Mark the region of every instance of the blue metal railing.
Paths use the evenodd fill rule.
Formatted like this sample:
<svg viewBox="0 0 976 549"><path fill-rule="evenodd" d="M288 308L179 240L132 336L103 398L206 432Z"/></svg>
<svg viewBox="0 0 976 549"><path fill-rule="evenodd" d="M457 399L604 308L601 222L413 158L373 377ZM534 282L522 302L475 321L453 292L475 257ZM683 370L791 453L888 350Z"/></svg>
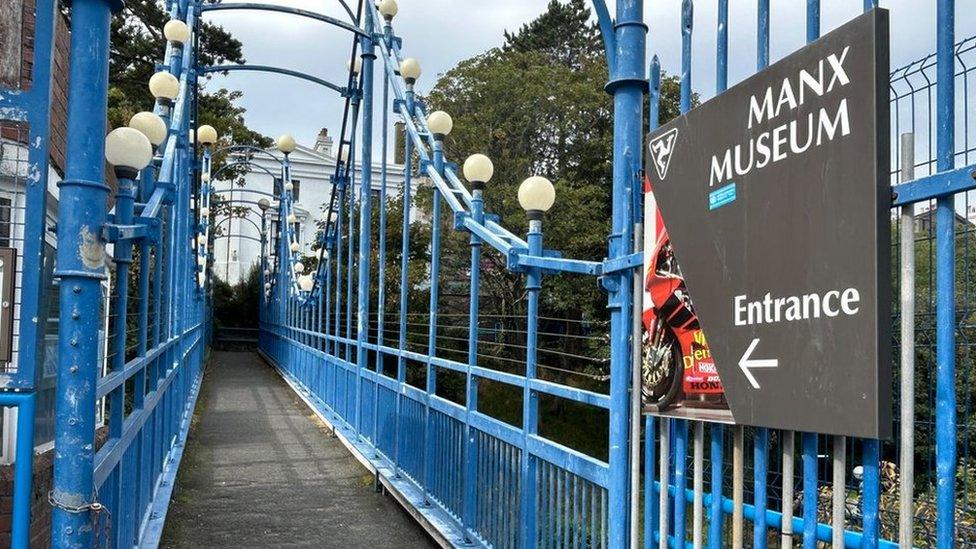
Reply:
<svg viewBox="0 0 976 549"><path fill-rule="evenodd" d="M385 69L384 94L389 94L406 134L406 182L401 192L403 227L387 226L387 208L380 208L380 230L371 224L370 184L344 195L316 277L316 289L307 294L278 291L271 295L262 330L261 349L291 383L390 484L415 497L412 504L453 541L502 546L626 546L628 539L649 546L745 544L749 537L753 546L832 543L852 547L893 547L905 512L891 501L891 464L899 450L891 444L802 433L703 425L689 420L645 420L642 491L629 489L630 285L634 211L632 183L640 169L640 155L615 157L613 236L607 262L562 259L542 249L540 231L518 237L484 213L481 195L463 185L426 124L426 108L399 74L402 42L371 6L363 25L385 30L362 42L364 72L373 70L372 48ZM952 170L951 159L970 164L968 40L952 45L950 1L939 2L939 53L892 73L894 137L907 129L897 121L900 107L912 103L911 129L919 141L938 142L941 153L916 165L930 168L926 176L895 187L897 208L938 198L943 218L934 225L935 271L942 273L932 292L936 337L935 450L928 451L938 465L930 475L935 510L930 534L928 516L910 514L915 544L948 547L963 536L973 504L954 495L957 426L955 397L946 385L963 374L954 366L961 347L952 341L953 319L963 316L952 289L952 266L966 260L952 246L965 231L954 229L952 197L974 188L970 168ZM586 276L609 275L611 313L609 394L539 379L533 368L538 351L535 302L543 269ZM524 332L524 374L487 367L478 347L482 331L478 289L483 249L502 253L509 269L525 274L529 309ZM634 111L645 86L640 5L621 0L613 22L603 2L595 2L607 47L617 113ZM607 411L609 455L595 458L538 434L536 401L544 396L568 399ZM442 320L440 233L445 205L456 229L470 233L471 262L466 330L454 352ZM521 393L521 420L509 424L479 409L479 382L504 385ZM400 311L388 322L385 269L389 230L400 232ZM682 12L681 109L691 109L693 2L685 0ZM717 91L728 87L728 1L718 0ZM757 69L770 64L770 1L757 0ZM415 172L429 180L433 198L430 224L409 219L416 197ZM639 119L617 117L615 151L641 140ZM431 231L430 260L410 260L410 240L420 226ZM425 268L427 313L414 313L411 269ZM820 1L808 0L805 39L820 37ZM441 396L439 379L461 375L464 396L457 401ZM651 64L651 122L655 123L660 90L659 63ZM373 119L363 110L361 145L368 159ZM965 126L962 149L952 143L952 119ZM642 496L642 509L628 514L628 498ZM927 111L915 113L916 101L929 96ZM916 493L915 505L924 510L928 496ZM964 97L961 102L949 92L961 83ZM926 79L922 87L908 82L911 75ZM868 0L857 6L871 10L877 3ZM914 128L920 115L929 130ZM382 263L377 275L371 268L374 260ZM384 108L383 147L388 123Z"/></svg>
<svg viewBox="0 0 976 549"><path fill-rule="evenodd" d="M206 334L205 296L197 285L197 262L188 241L198 233L190 208L196 161L186 136L193 122L195 74L186 69L194 65L197 4L186 0L166 5L169 15L188 24L192 37L185 47L167 46L165 68L179 80L179 94L172 106L157 105L156 112L168 125L168 135L152 165L136 181L119 172L114 190L104 183L104 146L110 11L121 6L104 0L80 0L72 3L72 42L65 180L60 183L56 277L60 278L55 439L53 490L45 496L52 507L52 545L67 547L157 545L200 381ZM24 109L31 125L31 162L38 177L28 188L23 247L25 276L19 304L25 327L20 334L20 354L12 386L27 392L0 394L0 405L19 407L12 546L22 548L28 545L34 395L32 389L39 360L33 353L47 313L38 306L38 287L43 283L40 250L44 242L48 166L47 129L49 125L50 74L57 8L55 1L37 1L33 89L18 97L29 102ZM106 212L109 192L114 192L114 213Z"/></svg>

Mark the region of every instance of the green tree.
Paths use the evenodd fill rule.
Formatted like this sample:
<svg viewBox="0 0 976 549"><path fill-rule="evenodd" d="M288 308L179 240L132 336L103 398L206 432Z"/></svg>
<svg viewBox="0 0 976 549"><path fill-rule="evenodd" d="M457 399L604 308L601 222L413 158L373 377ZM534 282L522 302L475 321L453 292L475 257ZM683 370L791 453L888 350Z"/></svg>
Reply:
<svg viewBox="0 0 976 549"><path fill-rule="evenodd" d="M161 30L169 18L162 2L155 0L133 0L126 3L121 16L113 18L111 30L111 49L109 95L109 122L114 127L125 125L134 113L150 109L154 100L148 89L148 83L167 46ZM222 88L212 92L201 91L199 98L200 123L213 125L220 135L233 143L269 146L271 140L247 128L243 117L245 110L234 103L243 93ZM208 22L202 22L199 61L200 65L214 65L245 62L241 43L222 27ZM210 79L209 73L201 83Z"/></svg>
<svg viewBox="0 0 976 549"><path fill-rule="evenodd" d="M606 255L611 216L613 113L612 97L604 89L608 76L603 41L584 0L552 1L539 17L514 32L505 33L503 45L461 62L442 76L426 99L431 108L451 113L455 126L445 145L449 156L460 162L472 153L484 153L494 161L495 174L485 191L486 211L501 216L503 226L523 235L528 222L517 200L517 188L525 177L538 174L548 177L556 187L557 199L545 222L545 246L571 258L601 261ZM592 278L576 275L546 276L542 299L542 332L554 333L540 340L540 376L563 383L593 389L601 387L608 372L608 345L602 335L607 317L607 298ZM481 282L481 347L485 366L520 372L524 359L524 276L506 271L506 258L485 246ZM453 218L443 215L442 292L439 349L446 348L451 358L465 360L466 333L451 330L449 318L466 313L469 267L468 234L453 230ZM605 419L581 417L594 411L581 411L561 400L550 404L542 429L556 439L597 456L605 453ZM517 424L521 396L498 389L480 400L481 411ZM662 83L662 123L678 115L679 87L677 79L666 75ZM431 191L422 188L416 199L423 212L431 212ZM589 422L594 429L570 428L569 417L576 417L576 427ZM566 372L581 372L589 378Z"/></svg>
<svg viewBox="0 0 976 549"><path fill-rule="evenodd" d="M525 216L517 202L517 187L524 177L538 173L551 179L557 188L557 202L546 221L546 246L561 251L566 257L599 260L606 256L606 237L610 229L612 174L612 97L603 90L608 75L602 39L583 0L571 0L565 4L552 0L546 12L514 33L506 33L504 45L462 62L441 77L428 98L431 107L449 112L456 123L447 143L449 156L460 160L477 151L489 155L495 164L495 176L485 192L486 210L501 215L507 227L516 231L526 226ZM551 313L605 319L606 299L593 283L581 288L579 277L556 276L548 280L546 307ZM521 287L517 276L505 274L483 279L486 295L502 297L505 303L520 303ZM674 77L664 78L661 115L666 121L678 114L679 85ZM459 252L466 243L466 235L456 233L450 236L450 253ZM496 254L487 254L499 274L504 272L504 259Z"/></svg>

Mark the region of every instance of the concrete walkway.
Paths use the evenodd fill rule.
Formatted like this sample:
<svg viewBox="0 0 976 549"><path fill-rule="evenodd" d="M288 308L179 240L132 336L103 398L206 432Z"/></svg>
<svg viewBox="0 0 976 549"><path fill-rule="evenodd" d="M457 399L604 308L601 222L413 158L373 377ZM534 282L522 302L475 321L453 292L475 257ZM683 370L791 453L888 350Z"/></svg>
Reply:
<svg viewBox="0 0 976 549"><path fill-rule="evenodd" d="M434 547L433 542L393 499L373 491L373 478L264 361L252 353L217 352L207 372L165 524L162 547L280 547L393 548Z"/></svg>

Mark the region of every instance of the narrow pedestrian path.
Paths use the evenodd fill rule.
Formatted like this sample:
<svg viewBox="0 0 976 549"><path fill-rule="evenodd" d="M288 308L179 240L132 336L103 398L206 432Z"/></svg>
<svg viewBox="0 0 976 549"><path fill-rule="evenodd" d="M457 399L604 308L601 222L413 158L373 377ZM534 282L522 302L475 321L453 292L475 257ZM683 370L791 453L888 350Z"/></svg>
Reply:
<svg viewBox="0 0 976 549"><path fill-rule="evenodd" d="M270 367L254 353L217 352L208 367L167 518L161 546L186 548L217 547L253 547L418 548L433 547L433 542L392 498L373 491L373 478Z"/></svg>

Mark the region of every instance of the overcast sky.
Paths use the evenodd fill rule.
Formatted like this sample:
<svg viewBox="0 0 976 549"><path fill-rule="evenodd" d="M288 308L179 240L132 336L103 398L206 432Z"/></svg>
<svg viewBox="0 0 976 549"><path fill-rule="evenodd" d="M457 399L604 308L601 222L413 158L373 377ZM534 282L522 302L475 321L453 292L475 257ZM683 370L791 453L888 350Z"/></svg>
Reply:
<svg viewBox="0 0 976 549"><path fill-rule="evenodd" d="M419 58L425 72L417 86L421 93L429 89L438 77L462 60L501 44L504 30L514 30L543 12L549 0L399 0L400 12L394 22L397 34L403 38L406 55ZM345 62L349 55L350 33L319 22L283 14L236 10L206 13L205 19L222 25L243 42L248 63L279 66L309 73L334 82L344 82ZM337 134L343 102L334 92L307 82L275 74L235 72L225 77L218 74L208 86L243 90L244 96L239 103L247 109L246 120L251 128L270 136L292 133L300 143L311 145L322 126ZM892 64L894 68L935 51L935 0L882 0L882 6L891 10ZM645 0L645 17L650 27L648 54L659 54L664 69L674 74L680 65L680 0ZM730 86L756 71L756 0L730 0ZM716 0L699 0L695 5L693 88L705 98L714 95ZM804 43L806 0L772 0L771 55L773 62ZM821 21L824 34L859 13L862 0L823 0ZM340 17L348 18L336 0L263 0ZM973 0L957 1L956 41L976 34L976 10L964 8Z"/></svg>

